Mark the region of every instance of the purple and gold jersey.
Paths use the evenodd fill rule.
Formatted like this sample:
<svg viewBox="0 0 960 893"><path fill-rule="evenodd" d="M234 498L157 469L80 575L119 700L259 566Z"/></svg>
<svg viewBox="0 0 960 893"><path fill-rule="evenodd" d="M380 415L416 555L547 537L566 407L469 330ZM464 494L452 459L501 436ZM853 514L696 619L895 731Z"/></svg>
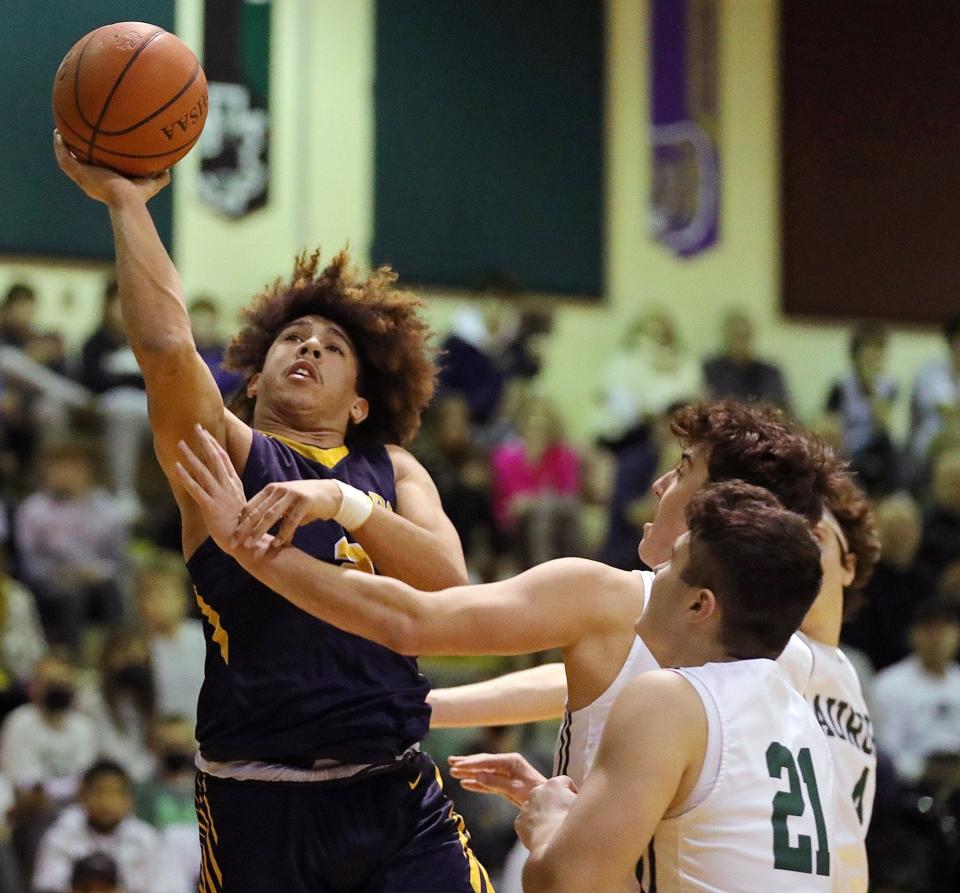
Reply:
<svg viewBox="0 0 960 893"><path fill-rule="evenodd" d="M218 762L255 760L306 766L321 757L356 764L389 761L427 734L430 710L424 701L430 684L419 672L416 661L334 627L302 611L247 573L208 538L187 561L202 615L207 643L205 678L198 704L197 738L204 758ZM255 432L243 477L244 490L249 499L271 482L336 478L368 494L378 503L391 509L396 500L393 467L385 447L320 449ZM334 520L308 524L297 530L292 544L317 559L375 571L363 549Z"/></svg>

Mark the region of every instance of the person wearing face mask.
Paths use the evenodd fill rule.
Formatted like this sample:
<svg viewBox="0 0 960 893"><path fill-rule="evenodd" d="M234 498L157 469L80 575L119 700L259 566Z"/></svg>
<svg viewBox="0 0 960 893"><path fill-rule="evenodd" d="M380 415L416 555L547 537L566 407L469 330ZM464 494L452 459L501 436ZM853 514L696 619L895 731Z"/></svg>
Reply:
<svg viewBox="0 0 960 893"><path fill-rule="evenodd" d="M55 818L60 808L75 795L80 777L97 758L97 743L94 722L74 705L78 670L65 655L53 650L37 663L29 688L30 702L12 710L0 727L0 773L10 781L14 790L14 802L10 815L13 847L23 873L27 877L41 836Z"/></svg>
<svg viewBox="0 0 960 893"><path fill-rule="evenodd" d="M156 762L146 743L155 711L155 688L150 663L149 642L144 634L115 630L104 640L99 661L99 687L82 691L79 705L96 722L99 756L119 762L135 782L144 781L153 774Z"/></svg>
<svg viewBox="0 0 960 893"><path fill-rule="evenodd" d="M53 800L66 800L75 793L79 777L95 760L97 753L96 734L93 721L75 706L77 671L75 665L59 653L52 652L38 662L30 688L31 701L13 710L7 717L0 731L0 770L19 788L30 788L40 785Z"/></svg>
<svg viewBox="0 0 960 893"><path fill-rule="evenodd" d="M101 759L84 774L77 803L65 810L42 838L33 874L32 889L41 893L69 893L72 870L77 861L98 852L109 856L116 864L121 888L129 893L187 893L191 885L178 869L169 849L157 831L133 815L133 792L130 778L120 765Z"/></svg>

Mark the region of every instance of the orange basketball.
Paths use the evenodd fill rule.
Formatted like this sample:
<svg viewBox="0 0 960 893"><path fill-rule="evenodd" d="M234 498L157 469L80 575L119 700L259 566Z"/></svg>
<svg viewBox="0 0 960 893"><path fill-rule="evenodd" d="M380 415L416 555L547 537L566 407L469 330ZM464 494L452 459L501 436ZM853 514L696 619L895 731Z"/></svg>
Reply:
<svg viewBox="0 0 960 893"><path fill-rule="evenodd" d="M194 53L176 36L155 25L137 22L125 22L103 26L87 34L68 51L56 73L52 95L55 124L67 146L82 161L109 167L127 175L139 177L160 173L179 161L197 143L206 119L208 104L206 77Z"/></svg>

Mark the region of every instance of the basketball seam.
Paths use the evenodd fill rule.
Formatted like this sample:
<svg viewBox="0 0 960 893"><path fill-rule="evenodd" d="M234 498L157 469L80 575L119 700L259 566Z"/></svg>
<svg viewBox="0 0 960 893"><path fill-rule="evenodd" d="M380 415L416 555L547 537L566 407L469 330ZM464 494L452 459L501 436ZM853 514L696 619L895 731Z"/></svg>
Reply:
<svg viewBox="0 0 960 893"><path fill-rule="evenodd" d="M95 147L98 153L106 154L124 158L160 158L175 154L181 150L194 144L198 139L200 135L199 133L187 142L178 146L173 147L166 151L161 153L127 153L113 150L100 146Z"/></svg>
<svg viewBox="0 0 960 893"><path fill-rule="evenodd" d="M186 92L196 81L200 72L200 65L198 60L189 79L176 95L155 111L141 120L127 128L115 131L100 130L99 133L105 136L117 136L124 135L138 128L159 115L184 95Z"/></svg>
<svg viewBox="0 0 960 893"><path fill-rule="evenodd" d="M79 101L79 87L80 69L83 57L88 46L93 36L92 32L83 45L78 57L74 72L74 91L73 89L74 102L79 116L83 123L93 130L94 126L87 120Z"/></svg>
<svg viewBox="0 0 960 893"><path fill-rule="evenodd" d="M127 62L114 82L105 100L98 119L90 138L87 161L92 163L95 144L101 124L112 100L120 84L131 67L148 45L160 35L166 33L163 29L158 29L145 39Z"/></svg>
<svg viewBox="0 0 960 893"><path fill-rule="evenodd" d="M185 149L191 146L200 138L199 132L195 137L187 142L174 147L165 152L158 152L154 154L138 154L134 152L118 152L112 149L107 149L102 146L97 146L97 151L109 155L115 155L120 158L164 158L168 155L174 155L182 149ZM77 135L82 143L87 142L87 138L67 121L61 118L61 122L65 129ZM60 130L62 135L64 130Z"/></svg>

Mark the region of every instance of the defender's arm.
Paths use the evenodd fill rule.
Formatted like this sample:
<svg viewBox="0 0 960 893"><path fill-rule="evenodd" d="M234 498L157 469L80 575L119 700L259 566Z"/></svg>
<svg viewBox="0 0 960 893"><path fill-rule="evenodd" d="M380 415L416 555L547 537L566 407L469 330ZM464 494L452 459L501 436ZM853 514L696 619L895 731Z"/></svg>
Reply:
<svg viewBox="0 0 960 893"><path fill-rule="evenodd" d="M563 716L567 693L566 676L563 663L549 663L475 683L432 690L428 696L428 703L432 706L431 728L448 728L511 725L557 719Z"/></svg>

